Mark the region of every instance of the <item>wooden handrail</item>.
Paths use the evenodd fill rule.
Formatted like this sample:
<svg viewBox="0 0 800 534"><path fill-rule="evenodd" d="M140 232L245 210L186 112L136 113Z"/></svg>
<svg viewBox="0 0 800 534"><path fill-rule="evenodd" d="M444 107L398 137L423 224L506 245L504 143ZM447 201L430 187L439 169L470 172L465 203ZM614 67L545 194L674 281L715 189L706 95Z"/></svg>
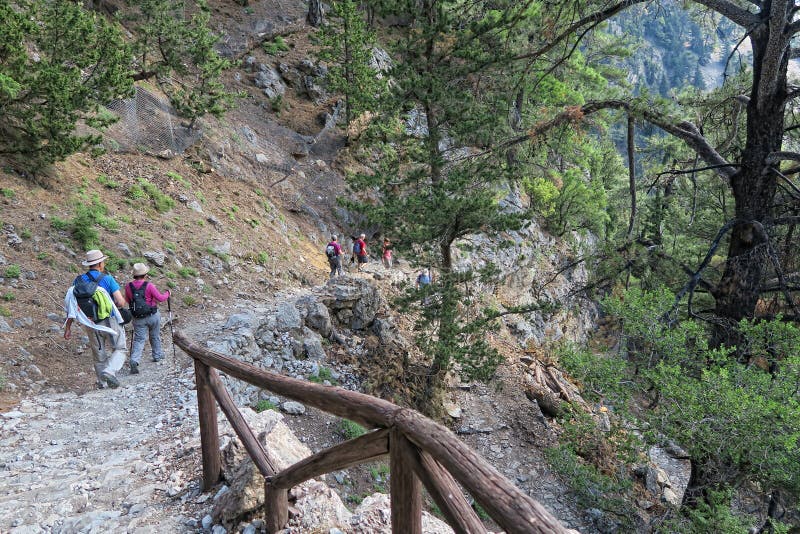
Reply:
<svg viewBox="0 0 800 534"><path fill-rule="evenodd" d="M343 469L351 466L376 460L389 453L388 429L380 429L321 451L294 464L280 473L270 478L270 482L277 488L287 489L292 487L316 476Z"/></svg>
<svg viewBox="0 0 800 534"><path fill-rule="evenodd" d="M215 370L211 368L210 377L210 385L217 401L243 445L262 475L267 478L276 474L279 470L260 443L252 430L247 424Z"/></svg>
<svg viewBox="0 0 800 534"><path fill-rule="evenodd" d="M280 530L287 521L287 488L314 476L372 459L385 453L387 433L391 468L392 520L394 532L421 532L420 480L424 483L452 526L459 532L485 532L484 528L464 499L452 477L460 483L508 534L553 533L570 533L542 506L511 483L483 458L458 439L450 430L417 412L368 395L332 386L325 386L280 375L222 355L191 342L183 332L175 331L173 341L194 359L198 385L198 403L200 411L208 410L208 395L212 392L264 477L268 532ZM228 375L329 413L355 421L369 428L383 429L317 453L279 472L244 421L214 369L218 369ZM201 438L212 433L202 425L211 425L216 433L216 410L212 416L200 412ZM214 469L207 441L203 441L204 490L213 477L205 472L207 464ZM354 444L364 446L361 451L353 449ZM214 443L218 450L218 437L214 435Z"/></svg>

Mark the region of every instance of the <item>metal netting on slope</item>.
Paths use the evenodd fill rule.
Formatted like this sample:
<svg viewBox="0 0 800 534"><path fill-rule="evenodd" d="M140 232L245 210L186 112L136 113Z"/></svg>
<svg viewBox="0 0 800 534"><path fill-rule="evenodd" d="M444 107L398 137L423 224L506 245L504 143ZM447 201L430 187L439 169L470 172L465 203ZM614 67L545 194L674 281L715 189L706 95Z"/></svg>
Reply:
<svg viewBox="0 0 800 534"><path fill-rule="evenodd" d="M180 119L169 102L137 86L133 97L114 101L105 106L119 117L119 121L108 128L103 134L106 147L113 151L137 151L161 154L168 150L174 154L180 154L200 138L201 133L198 128L190 129L183 125Z"/></svg>

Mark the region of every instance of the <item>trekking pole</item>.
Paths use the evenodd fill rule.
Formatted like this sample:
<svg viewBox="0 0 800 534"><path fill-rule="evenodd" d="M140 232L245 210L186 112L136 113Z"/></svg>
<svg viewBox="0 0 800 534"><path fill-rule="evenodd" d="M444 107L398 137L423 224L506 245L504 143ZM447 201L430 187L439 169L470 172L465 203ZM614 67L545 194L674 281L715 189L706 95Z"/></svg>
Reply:
<svg viewBox="0 0 800 534"><path fill-rule="evenodd" d="M177 359L174 338L173 321L173 317L171 309L171 296L167 298L169 317L169 321L171 336L171 340L173 351L173 365L177 365Z"/></svg>

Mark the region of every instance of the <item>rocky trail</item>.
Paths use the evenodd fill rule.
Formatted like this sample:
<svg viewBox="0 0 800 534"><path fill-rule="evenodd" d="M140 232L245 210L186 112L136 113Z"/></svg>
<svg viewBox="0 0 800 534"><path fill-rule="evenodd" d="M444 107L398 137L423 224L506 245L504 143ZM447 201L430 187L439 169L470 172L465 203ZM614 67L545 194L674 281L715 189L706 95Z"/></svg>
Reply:
<svg viewBox="0 0 800 534"><path fill-rule="evenodd" d="M193 517L186 497L199 492L193 457L199 445L196 398L192 373L185 355L179 354L176 362L171 353L159 364L144 358L139 375L127 375L126 369L120 372L120 388L95 390L83 394L67 393L43 394L25 399L13 409L0 415L0 529L3 533L74 532L191 532L202 519Z"/></svg>
<svg viewBox="0 0 800 534"><path fill-rule="evenodd" d="M129 375L127 364L119 374L121 387L81 393L42 393L25 399L0 417L0 533L145 532L259 532L260 521L241 523L218 509L231 482L227 480L209 493L200 493L201 466L196 397L191 359L179 349L173 352L168 326L161 331L167 356L163 362L151 362L147 345L139 375ZM362 315L376 315L381 299L365 278L374 278L380 286L412 275L407 271L386 272L372 264L364 275L348 275L333 284L276 293L266 302L237 304L236 310L221 304L199 320L175 325L212 349L299 378L307 378L326 366L344 388L359 388L357 373L350 365L332 360L332 351L365 354L361 338L347 331L347 344L332 344L344 317L352 324L362 321ZM472 384L452 387L449 408L453 430L509 478L572 527L589 532L565 486L550 473L538 448L548 445L547 423L516 385L513 364L490 386ZM310 481L294 506L299 513L290 532L311 532L321 524L346 526L346 532L389 532L388 496L372 493L386 488L385 474L364 475L369 469L335 472L321 481ZM301 457L341 441L337 418L248 387L245 383L227 381L229 389L247 418L268 428L286 427L278 442L267 445ZM261 398L283 411L257 414L248 408ZM221 413L219 419L223 446L237 441ZM432 517L426 515L427 532L449 532ZM341 502L362 505L352 513ZM387 320L373 318L385 331ZM333 524L321 515L335 517Z"/></svg>

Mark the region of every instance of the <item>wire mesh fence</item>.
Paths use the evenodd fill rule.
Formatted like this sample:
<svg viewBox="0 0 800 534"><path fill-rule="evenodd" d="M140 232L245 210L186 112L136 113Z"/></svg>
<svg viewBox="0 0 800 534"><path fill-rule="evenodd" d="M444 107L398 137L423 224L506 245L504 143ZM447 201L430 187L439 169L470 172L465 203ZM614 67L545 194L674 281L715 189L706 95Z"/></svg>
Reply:
<svg viewBox="0 0 800 534"><path fill-rule="evenodd" d="M118 116L119 120L103 132L105 148L110 151L127 152L135 151L165 155L177 155L184 151L201 137L201 130L196 127L191 129L182 123L169 101L138 86L131 98L115 100L107 105L108 110Z"/></svg>

